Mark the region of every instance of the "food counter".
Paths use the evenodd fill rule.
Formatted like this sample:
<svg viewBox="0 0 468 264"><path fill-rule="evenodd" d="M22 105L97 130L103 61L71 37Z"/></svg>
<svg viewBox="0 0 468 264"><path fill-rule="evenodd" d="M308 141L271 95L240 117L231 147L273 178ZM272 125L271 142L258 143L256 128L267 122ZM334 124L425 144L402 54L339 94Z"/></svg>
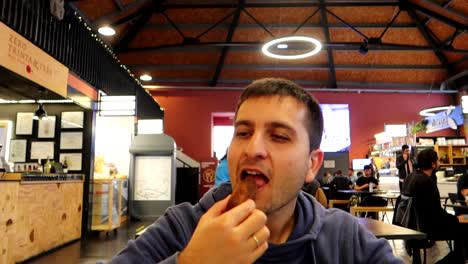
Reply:
<svg viewBox="0 0 468 264"><path fill-rule="evenodd" d="M30 173L0 173L0 263L10 264L22 261L81 237L82 202L83 196L83 174L52 174Z"/></svg>

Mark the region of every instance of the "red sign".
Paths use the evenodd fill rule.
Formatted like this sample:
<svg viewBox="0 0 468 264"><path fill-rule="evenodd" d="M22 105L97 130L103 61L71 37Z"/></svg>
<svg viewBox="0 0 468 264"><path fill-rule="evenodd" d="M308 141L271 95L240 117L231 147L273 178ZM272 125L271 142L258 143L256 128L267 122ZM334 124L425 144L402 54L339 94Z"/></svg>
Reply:
<svg viewBox="0 0 468 264"><path fill-rule="evenodd" d="M210 188L214 186L215 180L215 175L217 164L218 163L214 160L212 161L207 161L201 162L200 167L200 173L201 177L199 189L199 197L202 197Z"/></svg>

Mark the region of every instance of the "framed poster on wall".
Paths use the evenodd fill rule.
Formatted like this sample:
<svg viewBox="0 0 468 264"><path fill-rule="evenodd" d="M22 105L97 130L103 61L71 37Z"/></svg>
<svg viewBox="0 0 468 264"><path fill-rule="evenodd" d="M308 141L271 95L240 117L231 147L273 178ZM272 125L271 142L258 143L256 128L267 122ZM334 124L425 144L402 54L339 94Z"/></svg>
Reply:
<svg viewBox="0 0 468 264"><path fill-rule="evenodd" d="M84 112L82 111L71 111L69 112L62 112L61 117L61 128L83 128Z"/></svg>
<svg viewBox="0 0 468 264"><path fill-rule="evenodd" d="M32 135L33 127L33 117L34 113L30 112L19 112L17 113L16 124L16 135Z"/></svg>
<svg viewBox="0 0 468 264"><path fill-rule="evenodd" d="M82 154L80 153L60 153L59 161L63 164L65 160L66 157L67 161L68 169L70 171L81 171L82 169Z"/></svg>
<svg viewBox="0 0 468 264"><path fill-rule="evenodd" d="M39 120L38 131L38 138L54 138L55 136L55 129L56 117L54 116L48 116L48 118L46 119Z"/></svg>
<svg viewBox="0 0 468 264"><path fill-rule="evenodd" d="M10 152L9 161L12 162L25 162L26 160L26 154L27 140L25 139L12 139L10 145Z"/></svg>
<svg viewBox="0 0 468 264"><path fill-rule="evenodd" d="M49 142L39 141L33 141L31 144L31 155L30 159L53 159L54 157L54 143L53 141Z"/></svg>
<svg viewBox="0 0 468 264"><path fill-rule="evenodd" d="M83 132L63 132L61 133L60 142L60 149L82 149L83 136Z"/></svg>

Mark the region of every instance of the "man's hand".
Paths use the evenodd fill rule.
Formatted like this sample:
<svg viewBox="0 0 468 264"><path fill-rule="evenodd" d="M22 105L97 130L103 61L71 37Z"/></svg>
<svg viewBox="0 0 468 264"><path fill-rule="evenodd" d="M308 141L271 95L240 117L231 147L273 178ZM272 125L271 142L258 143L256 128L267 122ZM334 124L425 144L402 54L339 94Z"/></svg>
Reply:
<svg viewBox="0 0 468 264"><path fill-rule="evenodd" d="M180 254L178 258L178 263L182 264L189 263L221 263L226 264L233 263L252 263L260 257L268 248L268 240L270 232L265 225L267 218L262 211L255 209L255 203L250 199L228 211L224 212L230 196L214 204L201 218L188 245Z"/></svg>

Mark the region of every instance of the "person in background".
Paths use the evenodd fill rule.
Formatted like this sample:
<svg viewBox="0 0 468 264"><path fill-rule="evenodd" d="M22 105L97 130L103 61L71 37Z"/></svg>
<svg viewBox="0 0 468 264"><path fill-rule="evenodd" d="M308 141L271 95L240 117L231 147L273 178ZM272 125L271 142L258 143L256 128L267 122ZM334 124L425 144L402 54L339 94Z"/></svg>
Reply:
<svg viewBox="0 0 468 264"><path fill-rule="evenodd" d="M457 200L461 201L461 204L466 206L467 205L468 191L468 175L466 172L458 178L457 183ZM454 208L455 214L456 215L468 214L468 209L458 208Z"/></svg>
<svg viewBox="0 0 468 264"><path fill-rule="evenodd" d="M320 186L320 184L315 178L313 181L308 183L304 183L302 190L307 193L313 196L323 207L328 208L328 200L323 190Z"/></svg>
<svg viewBox="0 0 468 264"><path fill-rule="evenodd" d="M396 160L396 166L398 170L399 180L399 184L400 192L402 191L404 182L406 177L411 173L413 172L414 168L414 161L410 155L410 151L409 146L405 144L405 145L402 146L402 155L398 156Z"/></svg>
<svg viewBox="0 0 468 264"><path fill-rule="evenodd" d="M225 182L229 181L229 174L227 160L227 154L228 150L227 150L225 155L221 158L216 169L215 176L215 186L217 186L224 182Z"/></svg>
<svg viewBox="0 0 468 264"><path fill-rule="evenodd" d="M322 179L321 177L321 182L319 179L319 182L322 188L323 187L328 187L329 185L330 180L331 182L332 175L330 171L328 171L324 173Z"/></svg>
<svg viewBox="0 0 468 264"><path fill-rule="evenodd" d="M356 182L358 178L358 176L354 174L354 169L350 167L348 170L348 176L349 180L353 183L353 187Z"/></svg>
<svg viewBox="0 0 468 264"><path fill-rule="evenodd" d="M369 191L371 183L372 185L373 183L373 189L377 188L379 183L378 180L371 175L371 170L372 170L370 165L365 165L364 168L364 173L363 177L358 178L355 185L354 189L360 191Z"/></svg>
<svg viewBox="0 0 468 264"><path fill-rule="evenodd" d="M370 162L371 168L371 175L378 180L379 180L380 175L379 173L379 169L375 162L375 159L373 158L371 158L371 164Z"/></svg>
<svg viewBox="0 0 468 264"><path fill-rule="evenodd" d="M457 217L446 212L442 207L440 201L440 194L437 185L437 178L435 173L439 166L439 159L437 154L432 148L420 151L417 156L417 162L419 169L408 175L405 179L402 192L404 196L412 197L416 215L419 220L418 224L419 230L427 234L429 239L446 239L449 237L454 239L454 250L437 263L465 263L463 259L463 242L462 237L468 234L467 228L464 224L460 224Z"/></svg>
<svg viewBox="0 0 468 264"><path fill-rule="evenodd" d="M354 217L338 209L324 209L313 197L301 191L304 182L312 182L322 165L324 154L320 147L323 128L323 118L319 104L310 94L293 82L284 79L268 78L255 81L243 91L236 108L234 122L234 133L228 152L229 182L210 189L195 206L185 202L171 207L136 240L129 242L126 248L111 260L110 264L121 263L217 263L344 263L404 263L401 259L395 257L389 244L385 239L378 239ZM228 210L227 205L233 189L235 193L254 177L257 190L253 197Z"/></svg>

